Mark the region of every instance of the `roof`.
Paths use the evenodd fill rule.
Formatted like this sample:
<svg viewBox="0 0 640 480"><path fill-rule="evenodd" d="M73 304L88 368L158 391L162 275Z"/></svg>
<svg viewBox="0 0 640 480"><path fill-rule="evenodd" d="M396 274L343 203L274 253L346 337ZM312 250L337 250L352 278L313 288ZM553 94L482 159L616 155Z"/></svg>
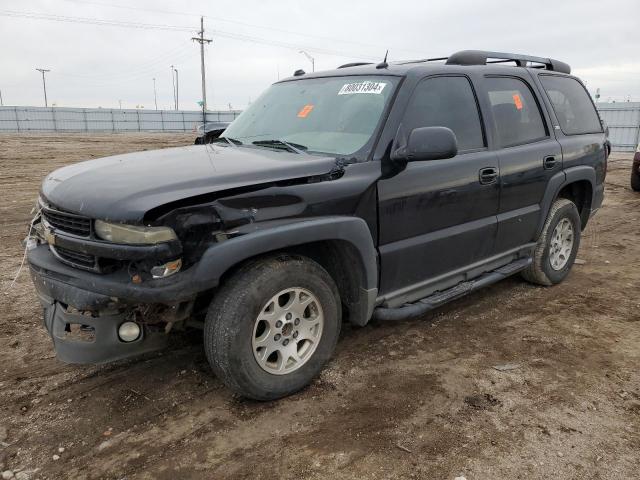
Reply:
<svg viewBox="0 0 640 480"><path fill-rule="evenodd" d="M434 69L443 70L444 66L456 70L462 67L479 67L489 65L512 65L517 67L547 70L567 74L571 72L570 65L555 59L519 54L474 50L466 50L457 52L447 57L430 58L392 62L388 63L384 61L378 64L361 62L348 63L333 70L309 73L299 70L292 76L281 81L288 81L303 78L316 78L332 76L371 75L382 75L405 76L411 72Z"/></svg>

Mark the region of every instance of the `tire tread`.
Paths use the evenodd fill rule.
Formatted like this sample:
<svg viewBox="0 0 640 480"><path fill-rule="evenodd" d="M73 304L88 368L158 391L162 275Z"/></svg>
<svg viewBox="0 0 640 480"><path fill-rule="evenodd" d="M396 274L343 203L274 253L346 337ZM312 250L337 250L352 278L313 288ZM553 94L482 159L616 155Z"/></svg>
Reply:
<svg viewBox="0 0 640 480"><path fill-rule="evenodd" d="M565 198L559 198L555 200L550 209L541 234L536 245L533 255L533 261L526 269L521 272L521 276L527 281L531 283L550 287L553 283L544 271L542 262L543 262L548 237L553 232L550 232L550 226L553 222L559 210L567 206L572 206L576 208L574 203L570 200Z"/></svg>

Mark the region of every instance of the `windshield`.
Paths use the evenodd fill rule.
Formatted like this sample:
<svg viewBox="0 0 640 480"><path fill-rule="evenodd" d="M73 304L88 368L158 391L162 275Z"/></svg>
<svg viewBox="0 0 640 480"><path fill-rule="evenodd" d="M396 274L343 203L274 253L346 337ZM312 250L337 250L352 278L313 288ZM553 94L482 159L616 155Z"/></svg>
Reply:
<svg viewBox="0 0 640 480"><path fill-rule="evenodd" d="M305 79L274 84L244 111L226 130L223 136L240 142L244 145L255 145L263 147L271 147L288 144L307 153L325 153L339 155L352 155L371 145L374 134L398 80L395 76L349 76Z"/></svg>

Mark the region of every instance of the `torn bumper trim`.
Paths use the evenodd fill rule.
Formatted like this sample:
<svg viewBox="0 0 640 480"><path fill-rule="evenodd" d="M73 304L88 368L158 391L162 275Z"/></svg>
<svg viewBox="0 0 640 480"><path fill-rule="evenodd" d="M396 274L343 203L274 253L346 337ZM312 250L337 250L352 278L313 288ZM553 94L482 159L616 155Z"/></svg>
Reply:
<svg viewBox="0 0 640 480"><path fill-rule="evenodd" d="M28 251L28 259L32 277L38 292L82 310L86 309L93 310L104 308L111 302L123 304L158 303L174 303L193 299L199 292L210 288L210 284L203 284L195 278L194 270L185 270L165 279L151 280L135 285L124 271L103 275L70 267L58 261L45 244Z"/></svg>
<svg viewBox="0 0 640 480"><path fill-rule="evenodd" d="M167 335L161 332L153 332L143 327L140 337L136 340L131 342L124 342L118 339L118 326L126 320L126 314L115 314L93 317L67 312L61 303L55 302L44 306L44 324L53 341L57 357L63 362L81 364L97 364L109 362L161 349L166 345ZM93 331L92 341L88 341L71 338L68 334L69 326L73 324L80 325Z"/></svg>

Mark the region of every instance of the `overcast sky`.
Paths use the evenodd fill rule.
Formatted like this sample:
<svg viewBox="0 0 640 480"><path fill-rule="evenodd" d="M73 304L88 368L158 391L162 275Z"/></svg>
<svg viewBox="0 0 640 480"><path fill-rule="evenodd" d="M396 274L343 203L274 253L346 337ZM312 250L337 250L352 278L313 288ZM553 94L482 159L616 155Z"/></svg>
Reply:
<svg viewBox="0 0 640 480"><path fill-rule="evenodd" d="M305 50L314 57L316 70L329 69L350 61L382 59L388 47L390 60L444 56L461 49L484 49L552 57L567 62L586 83L590 91L601 90L601 100L640 100L640 0L543 0L531 1L507 0L396 0L391 2L318 0L1 0L0 5L0 87L5 105L43 105L42 80L35 67L52 69L47 75L48 103L63 106L119 107L132 108L139 104L148 109L154 108L153 80L155 76L159 109L173 107L171 64L179 70L180 108L196 109L201 96L199 49L190 39L199 28L199 15L204 15L206 36L214 40L206 49L207 90L209 109L243 108L273 82L300 68L311 71L311 62L298 50ZM79 18L166 26L173 29L135 28L77 23ZM66 20L57 21L34 18L42 15Z"/></svg>

